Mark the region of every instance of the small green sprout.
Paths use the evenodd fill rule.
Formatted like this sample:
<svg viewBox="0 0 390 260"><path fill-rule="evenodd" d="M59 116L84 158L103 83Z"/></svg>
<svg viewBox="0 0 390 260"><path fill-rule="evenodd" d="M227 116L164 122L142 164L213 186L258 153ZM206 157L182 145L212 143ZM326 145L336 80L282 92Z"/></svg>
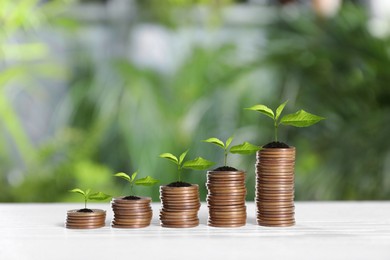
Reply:
<svg viewBox="0 0 390 260"><path fill-rule="evenodd" d="M292 114L288 114L284 116L279 120L281 114L284 108L288 101L286 101L277 108L275 112L267 106L261 104L257 105L247 108L248 110L257 111L273 119L274 123L274 139L276 143L278 140L278 129L279 125L288 125L296 127L307 127L313 125L326 118L305 112L304 110L300 110Z"/></svg>
<svg viewBox="0 0 390 260"><path fill-rule="evenodd" d="M159 182L159 180L155 179L150 176L147 176L143 178L135 180L138 174L138 173L136 170L130 177L128 174L121 172L115 174L114 176L117 177L121 178L125 180L130 183L130 196L134 196L133 190L133 186L135 185L140 186L152 186Z"/></svg>
<svg viewBox="0 0 390 260"><path fill-rule="evenodd" d="M177 167L178 177L178 181L181 182L181 175L182 169L204 170L208 168L213 165L214 165L214 162L209 161L200 157L197 157L197 158L193 160L189 160L184 162L184 160L188 152L188 150L180 154L179 158L174 155L170 153L164 153L160 155L160 157L168 160L174 163Z"/></svg>
<svg viewBox="0 0 390 260"><path fill-rule="evenodd" d="M239 145L233 146L229 149L229 147L233 140L233 136L232 136L227 139L225 143L219 139L214 137L204 140L202 141L204 142L211 143L220 147L225 150L224 151L224 166L227 166L227 158L229 153L236 154L251 154L256 152L261 149L261 147L245 142Z"/></svg>
<svg viewBox="0 0 390 260"><path fill-rule="evenodd" d="M102 192L99 192L91 193L91 189L86 189L88 190L84 191L78 188L74 188L76 189L69 190L69 192L82 194L84 198L85 209L87 209L87 203L89 200L102 201L112 197L111 196Z"/></svg>

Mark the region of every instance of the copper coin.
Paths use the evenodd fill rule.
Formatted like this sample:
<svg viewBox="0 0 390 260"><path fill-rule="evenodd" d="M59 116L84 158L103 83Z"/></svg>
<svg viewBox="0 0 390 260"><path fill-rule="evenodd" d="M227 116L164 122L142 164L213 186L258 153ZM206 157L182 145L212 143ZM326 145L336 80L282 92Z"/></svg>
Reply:
<svg viewBox="0 0 390 260"><path fill-rule="evenodd" d="M172 215L173 216L177 215L181 216L182 215L193 216L197 216L198 211L197 210L187 211L172 211L160 210L160 214L168 215Z"/></svg>
<svg viewBox="0 0 390 260"><path fill-rule="evenodd" d="M213 173L208 173L207 176L207 178L214 178L219 179L217 178L223 179L230 178L232 179L237 178L237 179L241 178L245 178L246 176L246 174L244 173L235 173L231 174L227 173L222 174L220 173L215 174Z"/></svg>
<svg viewBox="0 0 390 260"><path fill-rule="evenodd" d="M218 201L208 200L207 202L210 207L221 206L245 206L245 200L237 201Z"/></svg>
<svg viewBox="0 0 390 260"><path fill-rule="evenodd" d="M197 223L183 224L169 224L161 223L161 226L167 228L191 228L195 227L199 225L199 220Z"/></svg>
<svg viewBox="0 0 390 260"><path fill-rule="evenodd" d="M152 217L148 217L150 218L141 218L131 219L113 218L112 220L112 224L117 225L125 225L144 224L150 224Z"/></svg>
<svg viewBox="0 0 390 260"><path fill-rule="evenodd" d="M239 207L231 205L232 206L223 206L217 207L209 206L210 212L211 210L214 211L222 211L220 212L226 211L230 212L231 211L246 211L247 206L239 206Z"/></svg>
<svg viewBox="0 0 390 260"><path fill-rule="evenodd" d="M129 216L143 215L147 215L152 214L152 210L144 211L120 211L116 210L115 212L114 210L114 215Z"/></svg>
<svg viewBox="0 0 390 260"><path fill-rule="evenodd" d="M224 187L245 187L245 182L237 182L233 183L231 182L227 182L225 183L206 183L206 187L217 187L215 188Z"/></svg>
<svg viewBox="0 0 390 260"><path fill-rule="evenodd" d="M246 217L238 219L230 219L232 220L226 219L214 219L210 218L208 219L208 223L220 224L222 223L227 224L231 224L246 223Z"/></svg>
<svg viewBox="0 0 390 260"><path fill-rule="evenodd" d="M131 200L125 199L123 199L127 196L122 196L118 197L114 197L112 200L113 202L124 203L142 203L140 204L145 203L149 203L151 202L151 198L149 197L139 197L140 199Z"/></svg>
<svg viewBox="0 0 390 260"><path fill-rule="evenodd" d="M295 221L295 220L294 216L282 217L284 216L266 216L262 215L257 217L259 218L257 219L264 221L288 221L292 222L290 221Z"/></svg>
<svg viewBox="0 0 390 260"><path fill-rule="evenodd" d="M210 221L212 220L208 221L208 225L214 227L238 227L245 226L246 224L246 220L245 220L238 222L226 222L228 223L221 221Z"/></svg>
<svg viewBox="0 0 390 260"><path fill-rule="evenodd" d="M149 226L151 224L142 224L126 225L120 225L112 224L112 227L115 228L144 228Z"/></svg>
<svg viewBox="0 0 390 260"><path fill-rule="evenodd" d="M275 225L282 224L290 224L295 223L295 220L264 220L260 218L257 218L257 221L265 224Z"/></svg>
<svg viewBox="0 0 390 260"><path fill-rule="evenodd" d="M245 196L247 193L246 189L237 190L231 189L233 190L225 189L220 189L214 190L216 189L210 189L208 193L208 195L213 196L211 195L222 196Z"/></svg>
<svg viewBox="0 0 390 260"><path fill-rule="evenodd" d="M69 215L68 214L67 219L74 220L96 220L105 219L106 217L105 213L104 215L98 216L75 216Z"/></svg>
<svg viewBox="0 0 390 260"><path fill-rule="evenodd" d="M103 225L85 225L81 226L67 225L66 226L67 229L92 229L101 228L105 226L105 224L101 224Z"/></svg>
<svg viewBox="0 0 390 260"><path fill-rule="evenodd" d="M67 215L76 216L97 216L101 215L106 214L106 211L99 209L90 209L94 212L78 212L79 209L73 209L75 210L71 210L67 211Z"/></svg>

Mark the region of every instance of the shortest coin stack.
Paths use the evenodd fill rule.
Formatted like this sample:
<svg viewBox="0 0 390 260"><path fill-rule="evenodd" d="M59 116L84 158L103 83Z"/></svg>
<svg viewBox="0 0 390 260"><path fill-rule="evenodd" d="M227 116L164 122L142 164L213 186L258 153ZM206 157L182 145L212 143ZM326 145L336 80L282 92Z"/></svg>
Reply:
<svg viewBox="0 0 390 260"><path fill-rule="evenodd" d="M199 190L199 185L193 185L188 187L178 187L160 186L160 198L162 202L162 208L160 211L160 219L162 227L175 228L189 228L198 226L199 224L198 212L200 207Z"/></svg>
<svg viewBox="0 0 390 260"><path fill-rule="evenodd" d="M153 215L151 205L150 207L151 198L147 197L140 197L140 199L123 199L126 197L119 197L117 198L113 198L111 204L114 213L114 217L112 221L112 227L117 228L143 228L149 226Z"/></svg>
<svg viewBox="0 0 390 260"><path fill-rule="evenodd" d="M209 171L207 177L207 181L206 185L208 192L207 200L209 209L209 214L208 225L216 227L239 227L245 225L247 216L245 202L246 195L245 178L245 172L239 171Z"/></svg>
<svg viewBox="0 0 390 260"><path fill-rule="evenodd" d="M70 210L67 212L66 227L66 228L73 229L89 229L100 228L105 226L106 211L98 209L92 209L92 212L79 212L79 210Z"/></svg>

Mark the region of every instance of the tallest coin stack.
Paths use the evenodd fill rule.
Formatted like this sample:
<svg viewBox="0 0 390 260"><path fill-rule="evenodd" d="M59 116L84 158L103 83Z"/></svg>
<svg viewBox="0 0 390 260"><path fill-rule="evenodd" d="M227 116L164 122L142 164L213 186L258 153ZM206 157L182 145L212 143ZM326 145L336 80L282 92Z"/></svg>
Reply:
<svg viewBox="0 0 390 260"><path fill-rule="evenodd" d="M294 176L295 154L295 150L294 146L289 148L264 148L257 152L256 173L257 182L256 191L257 217L257 223L262 226L274 226L278 227L287 226L291 226L295 224L294 211Z"/></svg>

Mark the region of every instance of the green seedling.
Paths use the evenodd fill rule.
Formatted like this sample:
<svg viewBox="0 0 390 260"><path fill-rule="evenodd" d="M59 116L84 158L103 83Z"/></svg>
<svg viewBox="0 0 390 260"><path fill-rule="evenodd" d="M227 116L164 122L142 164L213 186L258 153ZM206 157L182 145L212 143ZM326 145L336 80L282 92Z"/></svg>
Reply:
<svg viewBox="0 0 390 260"><path fill-rule="evenodd" d="M81 194L84 198L85 209L87 209L87 203L89 200L102 201L112 197L111 196L102 192L99 192L91 193L91 189L86 189L88 190L84 191L78 188L74 188L76 189L69 190L69 192Z"/></svg>
<svg viewBox="0 0 390 260"><path fill-rule="evenodd" d="M278 129L280 125L288 125L296 127L307 127L313 125L326 118L324 118L307 112L303 110L300 110L295 113L286 115L279 119L284 108L288 101L286 101L277 108L275 112L267 106L261 104L253 106L246 109L250 110L257 111L273 119L274 123L274 139L276 143L278 140Z"/></svg>
<svg viewBox="0 0 390 260"><path fill-rule="evenodd" d="M227 166L227 158L229 153L236 154L251 154L256 152L261 149L261 147L251 144L247 142L242 143L242 144L230 147L231 144L233 140L233 136L232 136L227 139L225 143L219 139L214 137L204 140L202 141L204 142L211 143L220 147L225 150L224 151L224 166Z"/></svg>
<svg viewBox="0 0 390 260"><path fill-rule="evenodd" d="M208 168L213 165L214 165L214 162L209 161L200 157L195 158L197 159L185 161L184 160L188 152L188 150L180 154L179 158L174 155L170 153L164 153L159 156L172 162L177 166L178 182L181 182L181 177L182 169L204 170Z"/></svg>
<svg viewBox="0 0 390 260"><path fill-rule="evenodd" d="M136 170L130 177L128 174L121 172L115 174L114 176L117 177L121 178L125 180L130 183L130 196L134 196L133 189L134 185L139 186L152 186L158 183L160 181L149 176L147 176L143 178L135 180L138 174L138 173Z"/></svg>

